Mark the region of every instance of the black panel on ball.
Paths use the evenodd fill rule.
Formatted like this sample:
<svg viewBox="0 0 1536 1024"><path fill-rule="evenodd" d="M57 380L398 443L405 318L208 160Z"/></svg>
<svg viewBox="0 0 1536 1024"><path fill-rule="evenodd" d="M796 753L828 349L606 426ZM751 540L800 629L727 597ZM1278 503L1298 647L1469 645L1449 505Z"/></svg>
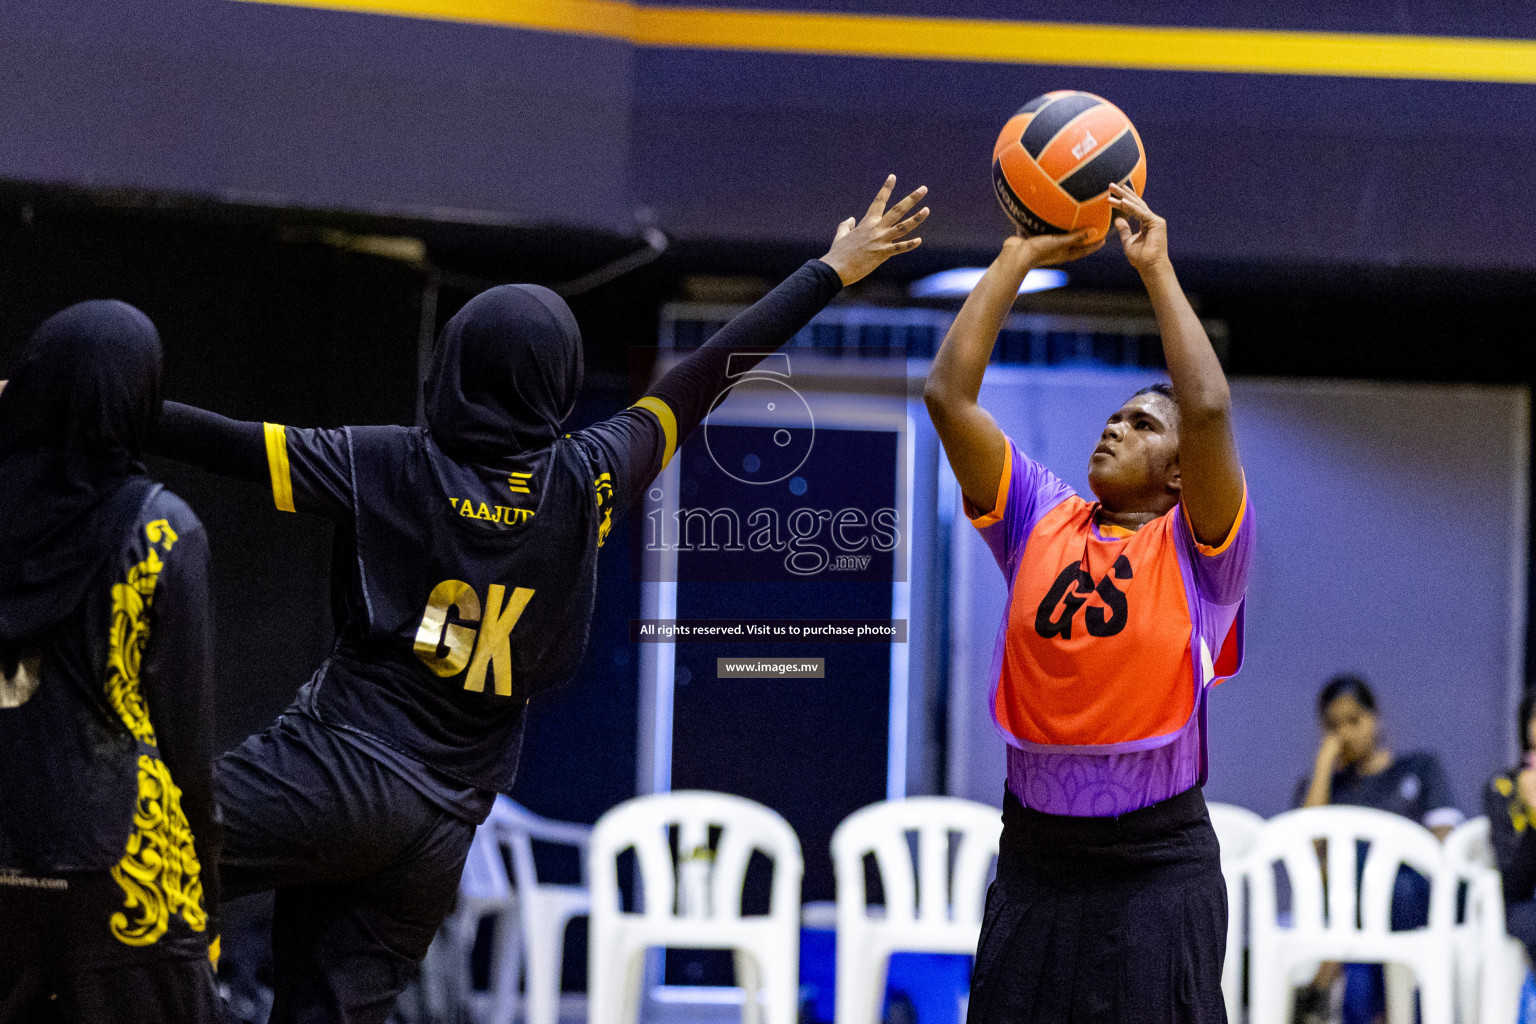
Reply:
<svg viewBox="0 0 1536 1024"><path fill-rule="evenodd" d="M1025 149L1032 158L1037 158L1054 137L1073 120L1086 111L1103 103L1099 98L1085 93L1074 93L1055 100L1040 110L1026 129L1021 140Z"/></svg>
<svg viewBox="0 0 1536 1024"><path fill-rule="evenodd" d="M1049 94L1044 94L1033 99L1022 106L1014 113L1015 117L1021 114L1034 112L1039 110L1052 100L1053 97Z"/></svg>
<svg viewBox="0 0 1536 1024"><path fill-rule="evenodd" d="M1061 188L1077 202L1084 202L1107 191L1110 184L1127 178L1141 159L1141 150L1132 131L1128 128L1095 157L1059 182Z"/></svg>

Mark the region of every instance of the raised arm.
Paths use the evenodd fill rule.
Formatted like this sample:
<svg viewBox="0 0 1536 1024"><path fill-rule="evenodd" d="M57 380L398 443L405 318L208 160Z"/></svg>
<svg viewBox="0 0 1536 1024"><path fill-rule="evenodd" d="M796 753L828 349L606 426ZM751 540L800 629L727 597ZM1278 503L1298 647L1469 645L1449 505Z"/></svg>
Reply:
<svg viewBox="0 0 1536 1024"><path fill-rule="evenodd" d="M994 344L1030 269L1085 256L1104 244L1087 242L1088 231L1073 234L1009 238L979 283L966 300L937 353L924 388L924 400L964 496L978 513L990 512L994 506L1005 461L1005 437L990 414L978 404L979 391Z"/></svg>
<svg viewBox="0 0 1536 1024"><path fill-rule="evenodd" d="M1161 335L1166 362L1179 407L1181 501L1198 542L1219 546L1228 536L1243 505L1244 479L1232 430L1230 393L1225 375L1201 323L1178 282L1167 251L1167 224L1134 191L1112 184L1110 202L1117 211L1138 222L1135 232L1125 218L1116 217L1116 226L1129 261L1139 273L1151 299Z"/></svg>
<svg viewBox="0 0 1536 1024"><path fill-rule="evenodd" d="M732 320L706 343L666 374L649 393L663 399L676 418L677 445L702 421L727 381L727 371L733 367L738 374L756 362L750 355L765 356L789 340L843 288L865 277L892 256L918 247L921 238L905 238L929 216L926 206L909 217L905 216L927 193L926 187L920 187L896 204L886 208L897 180L890 174L861 219L849 218L839 224L828 253L807 265L757 303ZM730 356L739 356L733 365Z"/></svg>
<svg viewBox="0 0 1536 1024"><path fill-rule="evenodd" d="M603 465L616 467L625 485L619 504L627 504L651 482L691 432L702 422L729 381L728 373L740 374L793 337L846 286L862 279L892 256L917 248L922 239L908 236L929 216L927 207L911 212L928 192L924 186L887 208L896 180L894 175L888 177L861 219L849 218L838 225L829 251L818 260L812 260L716 333L709 341L670 369L635 406L581 432L580 436L604 449Z"/></svg>
<svg viewBox="0 0 1536 1024"><path fill-rule="evenodd" d="M163 405L159 422L149 448L150 453L201 468L211 473L265 484L269 476L267 443L263 423L236 420L192 406L166 401Z"/></svg>
<svg viewBox="0 0 1536 1024"><path fill-rule="evenodd" d="M274 505L280 511L321 515L345 522L353 513L352 481L349 443L344 429L291 428L280 424L236 420L191 406L166 401L149 452L197 467L213 473L269 487Z"/></svg>

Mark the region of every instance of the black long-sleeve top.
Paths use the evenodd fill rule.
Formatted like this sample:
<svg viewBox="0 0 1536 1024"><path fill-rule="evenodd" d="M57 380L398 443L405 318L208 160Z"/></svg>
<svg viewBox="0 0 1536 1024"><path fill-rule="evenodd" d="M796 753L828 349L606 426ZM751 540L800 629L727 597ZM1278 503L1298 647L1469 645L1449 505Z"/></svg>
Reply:
<svg viewBox="0 0 1536 1024"><path fill-rule="evenodd" d="M1507 906L1536 899L1536 812L1526 804L1519 792L1517 781L1521 768L1517 767L1493 777L1484 788L1483 799L1484 812L1490 821L1490 837L1502 878L1504 897Z"/></svg>
<svg viewBox="0 0 1536 1024"><path fill-rule="evenodd" d="M0 788L0 867L36 877L114 869L124 892L124 913L110 927L124 945L205 944L216 935L220 838L212 784L213 679L209 549L203 527L185 503L166 490L155 490L72 614L13 653L15 664L1 665L11 706L0 715L0 735L10 767Z"/></svg>
<svg viewBox="0 0 1536 1024"><path fill-rule="evenodd" d="M230 419L177 403L166 403L152 451L222 474L271 484L277 508L325 516L338 524L333 601L338 632L336 647L290 709L334 726L412 778L421 790L449 810L473 818L475 804L463 792L505 791L514 777L526 698L571 677L584 651L596 589L596 555L618 515L642 493L728 385L728 375L786 342L838 293L842 284L829 265L812 260L669 371L634 407L538 450L511 452L491 466L448 458L424 428L382 427L299 429Z"/></svg>

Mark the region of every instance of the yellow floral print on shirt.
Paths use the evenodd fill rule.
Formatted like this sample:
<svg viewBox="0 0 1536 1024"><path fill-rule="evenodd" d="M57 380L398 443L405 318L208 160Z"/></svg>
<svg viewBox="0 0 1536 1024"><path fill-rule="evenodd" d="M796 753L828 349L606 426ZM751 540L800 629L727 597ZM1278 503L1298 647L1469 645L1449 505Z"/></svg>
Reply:
<svg viewBox="0 0 1536 1024"><path fill-rule="evenodd" d="M157 752L141 752L138 759L138 794L131 831L123 858L110 872L125 894L124 909L112 915L109 926L116 939L130 946L155 944L167 931L171 918L179 916L193 932L202 932L207 926L200 867L190 826L180 804L180 791ZM164 566L161 553L169 554L178 537L163 518L145 525L150 547L145 559L130 569L125 582L113 585L106 696L128 731L139 741L154 749L157 741L140 685L140 667L151 629L146 614L153 604L155 589Z"/></svg>

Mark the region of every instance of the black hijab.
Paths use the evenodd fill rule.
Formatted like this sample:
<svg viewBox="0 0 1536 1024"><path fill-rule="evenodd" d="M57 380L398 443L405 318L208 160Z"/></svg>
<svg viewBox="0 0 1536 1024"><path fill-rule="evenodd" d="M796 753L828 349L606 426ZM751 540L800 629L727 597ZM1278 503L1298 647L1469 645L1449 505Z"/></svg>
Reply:
<svg viewBox="0 0 1536 1024"><path fill-rule="evenodd" d="M102 300L76 304L46 320L28 341L18 370L0 395L0 643L36 636L76 609L98 569L119 546L152 487L139 460L160 412L161 344L149 317L126 303Z"/></svg>
<svg viewBox="0 0 1536 1024"><path fill-rule="evenodd" d="M473 298L447 323L437 344L423 388L425 421L437 446L455 460L484 461L511 454L536 450L551 444L576 401L583 375L582 345L578 326L567 304L549 288L522 284L494 287Z"/></svg>

